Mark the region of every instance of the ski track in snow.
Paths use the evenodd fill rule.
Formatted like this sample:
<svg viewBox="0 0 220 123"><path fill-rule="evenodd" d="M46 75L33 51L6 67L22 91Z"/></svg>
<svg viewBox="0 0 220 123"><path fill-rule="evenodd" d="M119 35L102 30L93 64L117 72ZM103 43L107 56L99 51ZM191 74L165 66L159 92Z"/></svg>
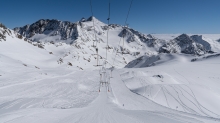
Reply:
<svg viewBox="0 0 220 123"><path fill-rule="evenodd" d="M114 123L128 122L135 123L135 122L139 123L150 122L158 123L165 122L163 123L176 122L174 123L181 122L192 122L199 123L203 121L214 122L216 119L187 114L173 110L164 108L164 107L148 100L147 98L142 98L141 95L137 95L129 90L128 88L122 88L120 87L126 80L120 82L120 79L125 79L118 77L118 73L117 71L113 73L114 77L111 83L111 92L106 91L106 87L104 86L101 87L101 93L95 92L99 95L88 105L81 108L59 109L55 109L47 107L40 107L31 108L31 106L36 104L33 100L27 103L24 103L22 98L14 101L3 107L1 105L1 110L3 109L8 110L12 110L0 115L0 118L3 123L35 122L47 122L64 123L62 122L68 123L72 122L87 123L89 122L94 123L101 123L105 122ZM128 100L126 99L133 100L129 105L125 104L125 107L119 102ZM20 106L19 110L13 110L21 101L23 103ZM144 84L140 85L146 87L144 83L142 76L139 80ZM84 76L88 76L90 72L84 72ZM91 81L93 85L97 85L97 81ZM115 103L111 100L118 100L118 103ZM84 97L80 97L78 94L78 99L81 98L87 99ZM130 74L129 72L124 74L134 75L134 73ZM67 77L75 73L69 74L65 76ZM65 94L66 89L62 89ZM99 88L94 88L93 87L94 91ZM95 80L98 78L94 77L93 79ZM64 95L57 94L60 95L62 98ZM123 96L122 100L119 98ZM10 88L9 86L4 88ZM24 106L29 105L30 107ZM118 80L114 82L113 80ZM28 82L24 84L29 84ZM158 108L153 108L156 106ZM121 90L117 89L121 88ZM123 76L123 74L120 75Z"/></svg>
<svg viewBox="0 0 220 123"><path fill-rule="evenodd" d="M161 104L170 108L181 111L198 115L200 115L210 117L220 117L220 115L208 109L201 104L197 99L197 98L191 88L189 86L191 85L181 84L169 84L165 83L163 84L153 83L148 80L149 76L145 76L145 78L144 80L142 75L138 76L134 74L134 71L130 71L130 74L129 72L123 73L121 74L122 80L129 89L135 93L139 94L159 104ZM159 102L155 99L158 95L160 91L164 97L166 104ZM169 101L168 102L168 96L170 99L170 97L174 99L176 101L172 102L171 103L177 102L177 108L173 108L176 106L172 106L171 108L171 104L168 103L173 100L169 99ZM159 87L154 95L152 95L151 89L157 87ZM132 88L130 87L134 87L131 83L138 85L138 83L142 83L139 86L140 87ZM192 105L187 104L187 101L191 103ZM182 109L177 109L178 107L180 108L181 105ZM125 75L126 73L128 76L126 78ZM131 75L132 72L133 76L130 76L129 75ZM187 88L190 91L186 91ZM129 80L132 78L132 81ZM140 79L135 79L135 78L139 78ZM145 91L148 90L149 90L149 92ZM137 74L139 73L141 72L137 72ZM144 85L143 83L144 81L145 83ZM173 71L177 72L176 70ZM146 72L149 73L151 72ZM155 73L157 72L152 72ZM133 81L136 80L138 81Z"/></svg>

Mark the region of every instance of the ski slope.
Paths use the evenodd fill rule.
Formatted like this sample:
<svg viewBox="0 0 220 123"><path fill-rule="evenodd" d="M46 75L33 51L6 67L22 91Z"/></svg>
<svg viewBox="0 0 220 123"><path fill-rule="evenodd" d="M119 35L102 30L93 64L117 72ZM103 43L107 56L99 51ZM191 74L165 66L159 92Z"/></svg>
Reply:
<svg viewBox="0 0 220 123"><path fill-rule="evenodd" d="M136 122L138 123L153 122L151 123L189 122L202 123L200 122L211 123L220 122L219 117L219 99L217 86L219 86L218 73L214 71L218 62L219 58L208 59L203 61L198 61L198 63L187 61L189 59L183 59L187 56L174 56L175 58L169 62L159 63L155 66L144 68L126 68L113 71L113 78L111 79L110 92L106 91L105 85L101 86L101 92L98 92L99 79L98 70L91 70L70 72L64 69L53 71L48 70L46 75L33 81L20 81L17 76L17 82L12 83L9 85L3 85L0 89L0 97L1 101L0 108L0 121L10 123L34 123L40 122L45 123L52 122L50 123L63 122L68 123L72 122L93 123L101 123L105 122L114 123L128 122L132 123ZM186 66L194 67L190 72L199 72L194 76L188 71ZM55 75L57 71L62 71L63 75L55 76ZM206 71L199 66L207 65ZM163 76L163 79L159 78L153 75L159 75ZM209 85L205 87L207 79L209 81ZM173 69L169 69L172 63ZM212 71L212 73L206 72L208 71ZM192 101L190 105L189 99ZM178 109L174 108L178 105ZM9 83L7 81L2 83Z"/></svg>
<svg viewBox="0 0 220 123"><path fill-rule="evenodd" d="M175 58L168 63L158 63L158 65L148 68L143 71L139 71L135 69L127 72L121 75L126 86L133 92L141 95L157 103L172 109L193 114L211 117L219 117L219 112L220 108L218 102L220 101L219 94L219 74L213 71L219 70L219 66L215 64L219 64L219 57L213 58L212 59L210 64L210 60L205 60L201 62L190 62L189 58L185 56L175 56ZM208 100L211 102L207 103L207 101ZM175 61L178 60L178 62Z"/></svg>
<svg viewBox="0 0 220 123"><path fill-rule="evenodd" d="M217 119L192 115L187 114L173 110L171 110L152 102L145 98L132 92L124 85L123 81L120 81L121 77L117 76L121 71L115 71L113 75L114 77L111 84L111 91L107 93L105 86L101 86L101 92L97 92L95 88L93 92L89 92L95 95L98 94L98 97L92 102L88 105L82 108L77 108L61 109L41 107L36 108L26 107L19 106L18 103L10 104L12 106L6 108L12 110L9 112L5 112L0 115L1 122L16 123L33 122L31 123L40 122L44 123L53 122L66 122L64 123L76 122L89 123L87 122L96 123L101 123L105 122L114 123L126 122L131 123L138 122L136 123L147 122L151 122L158 123L163 122L167 123L172 122L193 122L198 123L202 121L209 122L216 122ZM78 98L80 99L81 97L79 94ZM17 110L13 109L17 106ZM96 84L96 81L91 83ZM30 102L31 104L36 102ZM87 97L82 97L85 99Z"/></svg>
<svg viewBox="0 0 220 123"><path fill-rule="evenodd" d="M116 54L120 38L119 33L123 30L120 26L109 31L110 40L109 46L113 48L108 50L108 62L112 63L115 57L115 69L112 74L113 78L110 79L110 92L107 91L105 85L101 85L101 90L99 93L99 82L100 78L99 67L93 67L96 63L96 58L92 55L96 52L92 46L94 37L93 32L85 30L91 26L92 22L84 22L81 30L85 33L79 33L81 38L77 40L72 45L62 42L50 43L46 41L50 39L46 36L42 36L45 42L41 43L33 42L24 39L19 39L16 33L6 34L6 39L0 41L0 123L71 123L75 122L84 123L101 123L105 122L112 123L144 123L148 122L153 123L183 123L187 122L194 123L220 123L220 88L220 77L219 72L220 66L219 62L220 58L219 51L220 47L215 40L219 39L218 35L206 35L200 38L202 43L206 45L203 40L207 41L215 53L201 56L197 56L189 54L175 53L165 54L156 52L156 48L149 47L128 30L125 44L125 48L131 52L141 52L137 55L127 54ZM101 40L97 45L100 49L100 54L103 58L100 61L100 65L105 59L106 35L105 31L97 37ZM104 26L106 25L96 20L96 30L101 31L100 25ZM168 40L171 35L162 35L161 38ZM127 42L132 38L136 39L132 42ZM42 38L38 34L35 38ZM85 37L90 38L87 42ZM44 48L39 47L42 43Z"/></svg>

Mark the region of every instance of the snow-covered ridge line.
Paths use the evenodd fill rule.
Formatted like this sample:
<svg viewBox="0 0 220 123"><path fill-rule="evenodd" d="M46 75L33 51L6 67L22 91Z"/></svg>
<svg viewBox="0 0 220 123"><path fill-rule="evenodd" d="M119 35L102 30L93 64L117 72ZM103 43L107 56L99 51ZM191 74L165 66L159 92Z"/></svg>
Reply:
<svg viewBox="0 0 220 123"><path fill-rule="evenodd" d="M93 46L95 45L99 50L99 54L100 58L99 64L102 63L105 58L106 46L107 30L109 27L109 48L108 53L110 56L108 60L109 63L113 63L114 58L116 55L116 59L115 65L120 68L124 67L130 62L134 60L143 56L149 58L153 55L157 56L161 53L172 53L181 54L181 53L194 55L195 56L199 56L210 53L216 52L220 52L220 43L205 36L197 35L190 35L184 34L177 36L170 36L173 38L170 40L165 39L167 38L159 37L159 38L153 34L146 35L140 32L129 27L125 27L117 24L112 24L108 25L100 21L94 17L90 17L87 19L83 18L79 21L74 23L66 21L61 21L54 19L51 20L47 19L42 19L32 24L21 27L14 28L14 32L16 33L17 37L23 38L29 42L33 42L33 44L37 45L36 42L42 46L47 50L52 53L56 52L54 48L51 49L51 44L62 44L61 48L65 49L65 53L62 54L62 57L59 56L58 61L61 59L65 62L70 63L77 66L81 69L89 68L95 64L97 58L95 50ZM83 64L89 67L86 67L79 63L80 60L87 61L87 62ZM68 51L67 51L65 47L68 47ZM94 28L93 25L93 20L94 22ZM68 53L70 56L67 57Z"/></svg>
<svg viewBox="0 0 220 123"><path fill-rule="evenodd" d="M72 44L77 41L84 40L97 40L91 32L93 32L92 29L98 35L102 36L102 38L98 36L98 40L106 40L103 37L106 33L108 26L94 17L90 17L87 19L83 18L79 21L74 23L66 21L61 21L53 19L53 20L46 19L42 19L30 25L27 25L23 27L14 28L15 32L16 32L34 41L58 41L64 42L68 44ZM197 55L202 55L210 51L216 50L216 48L213 48L213 40L212 42L204 40L204 36L198 35L194 35L190 36L186 34L178 35L180 36L174 35L169 35L172 37L171 40L166 40L168 39L162 37L158 38L155 37L154 34L150 34L146 35L128 27L124 28L123 26L116 24L110 24L109 26L110 30L122 30L117 34L112 36L120 36L121 38L124 33L127 43L133 45L133 42L140 47L151 47L157 52L162 53L160 52L167 53L183 53ZM91 23L94 19L95 27L93 28ZM130 51L130 48L124 49Z"/></svg>
<svg viewBox="0 0 220 123"><path fill-rule="evenodd" d="M191 60L191 62L200 61L212 58L219 57L220 55L220 53L217 53L213 54L205 56L199 58L195 58Z"/></svg>
<svg viewBox="0 0 220 123"><path fill-rule="evenodd" d="M211 49L210 44L209 45L206 41L202 40L201 41L201 37L195 35L191 37L185 34L183 34L179 36L162 46L159 51L161 53L183 53L187 54L204 55L207 51L208 53Z"/></svg>
<svg viewBox="0 0 220 123"><path fill-rule="evenodd" d="M59 20L54 20L42 19L30 25L27 25L23 27L15 28L14 27L14 31L19 35L31 41L41 43L49 43L53 44L60 43L66 43L69 47L73 47L71 51L74 55L74 57L86 59L88 61L92 61L91 65L95 61L96 57L93 55L96 53L93 47L93 41L97 41L95 43L99 49L100 59L103 59L105 55L104 54L106 47L106 41L107 27L110 31L109 36L110 40L109 45L109 53L111 57L115 56L116 52L127 52L127 56L120 53L117 54L116 62L116 66L124 67L127 63L144 54L154 54L155 51L148 50L147 47L150 46L148 42L152 39L151 44L155 39L149 35L147 36L141 33L130 28L123 29L123 26L116 24L112 24L108 25L100 21L94 17L91 17L87 19L83 18L79 21L75 23L58 21ZM125 32L125 42L119 42L123 36L119 35L123 33ZM113 62L113 58L108 61ZM95 25L93 28L93 19ZM102 63L102 61L99 62Z"/></svg>
<svg viewBox="0 0 220 123"><path fill-rule="evenodd" d="M61 35L61 40L65 40L69 38L75 40L78 34L77 29L76 31L77 23L74 23L66 21L61 21L53 19L52 20L46 19L42 19L30 25L25 25L24 27L20 27L14 28L14 31L18 33L27 38L30 38L37 34L44 34L48 36L54 36Z"/></svg>
<svg viewBox="0 0 220 123"><path fill-rule="evenodd" d="M0 24L0 41L4 40L5 42L6 40L6 35L11 36L9 35L13 35L12 34L11 30L6 27L6 26L1 23Z"/></svg>

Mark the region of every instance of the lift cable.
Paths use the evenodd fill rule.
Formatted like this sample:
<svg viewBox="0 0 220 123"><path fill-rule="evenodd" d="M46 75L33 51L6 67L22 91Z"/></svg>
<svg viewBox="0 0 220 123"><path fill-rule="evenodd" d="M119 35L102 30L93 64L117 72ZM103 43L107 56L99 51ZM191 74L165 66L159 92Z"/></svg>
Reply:
<svg viewBox="0 0 220 123"><path fill-rule="evenodd" d="M127 16L125 22L125 26L127 23L127 21L130 11L133 1L134 0L131 0L130 6L128 11Z"/></svg>
<svg viewBox="0 0 220 123"><path fill-rule="evenodd" d="M129 15L130 11L133 1L134 0L131 0L130 6L127 14L125 22L123 32L123 36L122 34L123 38L123 44L122 51L122 55L125 54L124 51L124 42L125 30L127 27L126 26L128 25L127 22Z"/></svg>
<svg viewBox="0 0 220 123"><path fill-rule="evenodd" d="M129 18L130 11L133 1L134 0L131 0L130 6L126 17L125 23L123 29L122 35L123 39L123 45L122 49L123 47L122 51L122 55L123 55L124 49L124 34L125 36L124 32L125 34L124 30L125 32L124 28L127 24L128 16ZM113 67L114 65L115 59L118 52L116 50L116 52L113 62ZM119 46L120 47L121 38L120 37Z"/></svg>
<svg viewBox="0 0 220 123"><path fill-rule="evenodd" d="M109 62L107 62L108 54L109 44L108 46L109 32L109 28L110 14L110 0L109 1L109 5L108 12L109 10L107 21L108 19L107 32L107 37L106 52L106 61L104 61L103 67L105 71L106 72L102 75L100 76L105 78L104 81L104 82L106 85L108 92L110 91L109 88L110 81L110 77L109 73L108 73L106 68L107 66L105 65Z"/></svg>
<svg viewBox="0 0 220 123"><path fill-rule="evenodd" d="M110 15L110 0L109 1L109 11L107 20L108 20L107 34L107 39L106 52L106 62L107 60L107 53L109 48L108 43L109 36L108 38L109 31L109 27Z"/></svg>
<svg viewBox="0 0 220 123"><path fill-rule="evenodd" d="M103 65L99 65L99 57L97 44L98 40L97 42L97 38L95 30L94 17L92 4L92 0L90 0L90 5L91 9L92 19L91 17L93 24L93 31L95 38L95 40L93 40L93 45L92 45L95 49L96 50L96 54L95 54L97 57L97 65L93 65L97 67L100 66L101 66ZM94 45L94 43L96 40L96 45ZM101 68L100 67L100 69L101 69Z"/></svg>
<svg viewBox="0 0 220 123"><path fill-rule="evenodd" d="M93 24L93 30L95 37L95 39L93 42L93 47L97 47L97 39L96 35L95 30L94 17L92 4L92 0L90 0L90 4L92 16L92 19L91 17ZM94 46L94 42L95 41L96 41L96 46Z"/></svg>
<svg viewBox="0 0 220 123"><path fill-rule="evenodd" d="M113 62L113 67L114 65L114 61L115 63L116 56L118 52L116 48L116 51ZM120 44L122 37L121 37L119 41L118 48L119 49L120 48Z"/></svg>

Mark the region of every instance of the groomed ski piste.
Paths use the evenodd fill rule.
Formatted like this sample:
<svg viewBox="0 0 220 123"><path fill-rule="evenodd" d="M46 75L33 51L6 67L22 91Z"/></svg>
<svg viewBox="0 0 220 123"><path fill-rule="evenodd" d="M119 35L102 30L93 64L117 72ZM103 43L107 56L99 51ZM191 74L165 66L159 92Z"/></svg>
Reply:
<svg viewBox="0 0 220 123"><path fill-rule="evenodd" d="M125 29L119 25L113 25L109 26L109 44L107 64L107 71L109 73L114 61L115 68L112 72L108 90L106 84L100 84L100 67L95 67L97 59L95 48L92 46L94 40L98 40L97 45L99 49L99 66L105 61L106 49L107 25L93 17L73 24L56 20L40 20L30 26L23 28L17 28L13 30L0 27L0 116L0 122L5 123L111 123L202 123L216 123L220 122L220 76L219 72L220 66L220 51L219 34L212 34L192 35L194 34L146 35L142 34L130 28ZM122 42L122 32L126 33L124 42ZM33 29L30 34L28 27ZM95 25L93 29L92 22L94 21ZM95 38L93 30L97 34ZM50 27L50 31L45 29ZM32 37L28 37L31 33Z"/></svg>
<svg viewBox="0 0 220 123"><path fill-rule="evenodd" d="M70 71L63 69L51 70L46 68L41 71L47 72L47 75L38 71L30 71L27 73L21 73L21 71L17 71L17 75L11 77L4 81L1 81L0 96L1 102L0 109L0 121L3 123L58 123L71 123L75 122L86 123L123 123L121 122L132 123L150 122L154 123L189 122L201 123L199 122L211 123L220 122L219 117L219 101L220 101L218 89L219 76L218 72L213 70L219 69L218 63L220 59L216 58L211 60L201 61L195 63L187 62L184 55L177 58L175 57L171 62L165 63L145 69L138 68L134 69L119 69L114 71L110 86L110 92L107 91L105 85L101 86L100 92L98 91L99 81L98 71L94 70L70 72ZM5 68L11 72L13 72L13 69ZM29 76L29 78L21 77L22 76ZM209 86L205 86L207 81ZM161 78L157 75L164 76ZM193 72L199 72L196 74Z"/></svg>

